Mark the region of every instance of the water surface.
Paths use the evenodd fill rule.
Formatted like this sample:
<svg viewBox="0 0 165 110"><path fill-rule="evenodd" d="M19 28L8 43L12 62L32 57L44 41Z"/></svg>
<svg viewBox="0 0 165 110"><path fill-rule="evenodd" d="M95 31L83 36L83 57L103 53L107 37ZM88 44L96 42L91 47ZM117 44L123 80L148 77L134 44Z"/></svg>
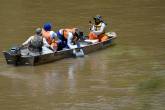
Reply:
<svg viewBox="0 0 165 110"><path fill-rule="evenodd" d="M5 0L0 0L0 31L1 35L0 46L0 51L8 49L12 46L22 43L25 39L34 34L35 27L41 27L46 22L51 22L53 25L53 30L56 31L61 28L70 27L78 27L86 33L88 32L88 21L97 14L101 14L108 25L107 30L117 32L118 36L116 40L116 45L101 51L96 52L77 59L71 58L43 65L33 67L29 66L14 67L6 64L4 57L0 54L0 109L3 110L164 110L165 106L165 47L165 13L165 0L98 0L69 0L65 1L57 0Z"/></svg>

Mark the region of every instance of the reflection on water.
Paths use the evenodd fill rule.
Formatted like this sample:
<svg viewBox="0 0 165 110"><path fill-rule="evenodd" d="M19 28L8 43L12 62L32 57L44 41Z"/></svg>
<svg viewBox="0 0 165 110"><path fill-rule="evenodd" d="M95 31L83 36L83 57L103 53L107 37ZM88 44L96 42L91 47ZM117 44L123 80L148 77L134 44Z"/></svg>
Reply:
<svg viewBox="0 0 165 110"><path fill-rule="evenodd" d="M132 110L164 110L165 106L165 77L164 75L165 71L164 67L165 45L165 24L165 14L164 0L129 0L125 1L119 0L71 0L63 2L60 0L22 0L16 0L12 1L6 0L0 0L0 31L1 35L0 46L0 51L7 49L13 45L19 44L32 35L35 28L40 27L46 22L51 21L53 25L53 30L57 31L59 28L68 27L80 27L86 34L88 31L88 21L97 14L101 14L107 23L108 30L117 32L118 36L116 43L113 47L87 55L83 58L79 59L70 58L48 64L32 67L28 66L14 67L6 64L2 55L0 55L0 109L5 110L55 110L53 109L62 110Z"/></svg>
<svg viewBox="0 0 165 110"><path fill-rule="evenodd" d="M63 70L65 71L64 74L60 73L62 72L55 69L58 68L53 66L53 64L50 68L50 65L40 65L43 67L10 67L10 69L3 71L0 72L0 76L5 78L10 79L14 82L16 82L18 83L18 84L13 84L12 82L13 89L17 90L18 89L19 91L19 85L22 86L22 84L20 84L18 82L24 81L23 82L29 87L29 93L31 93L31 95L36 95L38 94L38 90L45 90L42 92L46 95L50 95L54 93L54 90L62 87L61 85L65 83L66 80L66 85L68 89L71 93L74 92L76 84L75 74L75 70L76 72L78 68L82 68L84 64L84 60L82 59L75 59L77 60L71 63L71 65L68 61L68 64L66 64L68 67L68 71L67 69ZM63 74L66 78L65 82L63 79L63 78ZM45 70L38 70L42 68L43 68L44 66ZM49 70L45 69L49 66ZM57 65L57 66L61 68L60 65ZM36 74L37 73L39 74ZM17 87L14 87L15 86Z"/></svg>

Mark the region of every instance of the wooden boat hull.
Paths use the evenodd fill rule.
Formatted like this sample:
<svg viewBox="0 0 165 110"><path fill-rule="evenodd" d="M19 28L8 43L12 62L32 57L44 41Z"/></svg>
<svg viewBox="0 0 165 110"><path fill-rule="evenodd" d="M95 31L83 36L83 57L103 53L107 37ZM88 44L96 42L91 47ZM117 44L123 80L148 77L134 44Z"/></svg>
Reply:
<svg viewBox="0 0 165 110"><path fill-rule="evenodd" d="M31 56L33 55L24 55L26 56L20 55L13 55L8 51L3 51L3 53L5 57L7 64L18 65L37 65L46 63L56 61L62 59L71 57L75 57L74 53L73 55L73 50L75 49L67 49L69 50L64 50L55 52L53 53L54 52L47 54L42 54ZM96 44L90 44L83 47L81 47L81 48L84 52L86 54L102 49L108 47L113 44L115 38L110 38L110 39L104 42L94 43ZM76 50L79 50L80 48L76 48Z"/></svg>

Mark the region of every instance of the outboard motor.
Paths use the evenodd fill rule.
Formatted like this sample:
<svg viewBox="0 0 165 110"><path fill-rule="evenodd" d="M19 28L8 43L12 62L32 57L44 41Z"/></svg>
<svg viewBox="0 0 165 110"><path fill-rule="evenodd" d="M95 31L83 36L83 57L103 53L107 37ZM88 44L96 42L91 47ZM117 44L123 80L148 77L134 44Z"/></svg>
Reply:
<svg viewBox="0 0 165 110"><path fill-rule="evenodd" d="M21 56L21 52L20 47L12 47L9 51L8 53L10 54L10 59L9 60L11 64L18 65L20 61L19 60Z"/></svg>
<svg viewBox="0 0 165 110"><path fill-rule="evenodd" d="M21 54L20 47L12 47L9 52L10 52L11 55L20 56Z"/></svg>

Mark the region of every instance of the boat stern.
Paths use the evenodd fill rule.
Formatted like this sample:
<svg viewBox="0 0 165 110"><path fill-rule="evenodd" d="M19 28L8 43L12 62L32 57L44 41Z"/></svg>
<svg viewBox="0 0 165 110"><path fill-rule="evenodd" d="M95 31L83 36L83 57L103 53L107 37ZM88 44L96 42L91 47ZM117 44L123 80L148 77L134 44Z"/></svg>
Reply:
<svg viewBox="0 0 165 110"><path fill-rule="evenodd" d="M7 64L12 64L17 65L18 63L18 61L20 57L20 55L13 55L9 52L3 51L4 56Z"/></svg>

